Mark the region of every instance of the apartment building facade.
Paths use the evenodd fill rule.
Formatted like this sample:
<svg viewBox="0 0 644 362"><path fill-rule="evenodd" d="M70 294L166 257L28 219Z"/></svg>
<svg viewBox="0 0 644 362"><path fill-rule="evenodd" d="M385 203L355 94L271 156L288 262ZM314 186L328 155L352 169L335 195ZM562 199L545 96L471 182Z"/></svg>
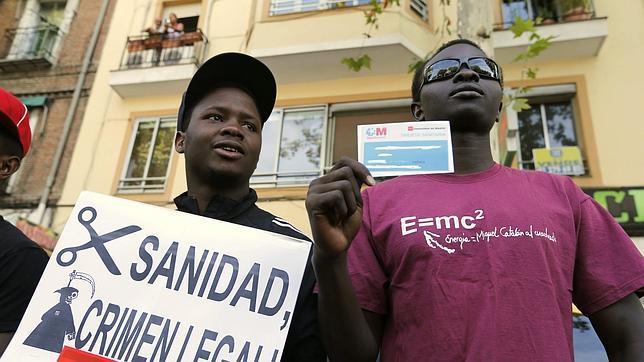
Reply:
<svg viewBox="0 0 644 362"><path fill-rule="evenodd" d="M404 0L380 14L378 27L368 30L363 13L368 7L369 0L214 0L119 0L116 5L80 130L52 227L61 230L80 191L88 190L172 208L172 199L186 189L183 159L173 149L177 109L184 89L200 63L213 55L227 51L245 52L262 60L274 71L278 84L278 99L273 114L263 129L263 148L258 167L251 181L259 196L259 206L290 221L306 233L310 232L304 204L308 183L344 155L357 157L356 125L410 120L411 82L410 65L456 34L437 33L446 18L457 24L456 0L444 8L438 1ZM490 36L495 58L503 66L507 90L529 87L524 95L532 108L518 112L509 108L504 111L493 145L496 160L513 167L531 169L540 167L534 149L551 151L566 147L576 152L574 181L612 213L640 248L644 251L644 169L642 165L644 125L639 114L631 110L640 103L644 92L644 73L634 70L632 60L644 55L644 44L636 40L644 38L644 4L636 2L549 0L489 0L494 21ZM508 27L516 16L526 19L542 18L538 31L543 36L554 36L551 46L528 65L512 61L530 43L526 37L514 38ZM144 32L157 17L166 18L173 12L187 26L182 38L172 39ZM371 68L354 73L340 62L345 57L354 57L367 53L372 59ZM537 79L526 79L522 74L527 65L539 68ZM597 350L583 352L578 357L592 357Z"/></svg>
<svg viewBox="0 0 644 362"><path fill-rule="evenodd" d="M47 231L59 201L67 171L93 81L101 50L94 51L89 67L83 69L82 64L87 48L94 43L99 50L106 33L111 8L101 11L103 1L57 0L8 0L0 2L0 13L4 14L0 22L0 31L4 36L0 38L0 85L20 98L28 106L33 139L30 151L17 174L0 184L0 213L47 248L51 248L56 237ZM99 30L96 42L91 41L98 21L104 24Z"/></svg>
<svg viewBox="0 0 644 362"><path fill-rule="evenodd" d="M117 1L114 21L120 24L110 28L83 124L61 201L64 206L53 225L60 229L79 191L86 189L160 205L171 205L172 199L186 188L182 160L172 149L175 116L181 94L200 61L223 51L242 51L258 57L274 71L278 82L278 98L274 113L263 131L264 149L252 184L258 191L262 206L289 219L305 231L309 230L303 204L308 182L343 155L356 156L355 125L410 120L409 108L411 75L407 67L449 37L434 33L446 16L456 23L456 4L444 8L437 2L405 0L381 14L378 27L365 39L364 10L368 8L366 0L339 1L267 0L224 1L148 0L135 2ZM632 117L630 109L644 93L638 72L629 71L629 58L622 54L643 54L644 46L631 41L644 33L642 5L612 4L606 0L586 1L579 17L569 15L566 1L490 0L494 19L492 38L495 56L504 69L507 88L530 87L526 96L533 108L518 113L507 109L499 131L497 160L516 167L535 168L530 150L541 147L574 146L580 150L584 168L574 182L587 189L617 214L640 244L642 214L641 190L644 168L634 166L641 164L643 124ZM507 28L515 16L526 18L546 18L538 29L542 36L555 35L551 47L529 65L540 69L536 80L526 80L521 74L526 65L511 61L529 42L524 38L515 39ZM173 11L186 26L184 39L164 39L142 32L158 17L165 18ZM367 54L372 58L372 67L355 73L340 62L343 57Z"/></svg>

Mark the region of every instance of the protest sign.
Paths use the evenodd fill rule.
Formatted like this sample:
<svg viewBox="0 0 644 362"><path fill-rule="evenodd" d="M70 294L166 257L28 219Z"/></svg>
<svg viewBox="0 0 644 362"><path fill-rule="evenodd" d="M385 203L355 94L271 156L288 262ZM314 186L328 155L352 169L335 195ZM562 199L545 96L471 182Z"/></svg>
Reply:
<svg viewBox="0 0 644 362"><path fill-rule="evenodd" d="M63 360L74 360L77 355L97 356L97 361L204 361L209 360L252 361L279 361L288 331L311 243L272 233L167 209L92 193L84 192L79 198L65 227L20 325L1 361L56 361L64 346Z"/></svg>
<svg viewBox="0 0 644 362"><path fill-rule="evenodd" d="M364 164L374 177L409 175L415 174L448 173L454 172L450 128L449 121L424 121L422 122L410 122L363 125L358 125L358 161Z"/></svg>

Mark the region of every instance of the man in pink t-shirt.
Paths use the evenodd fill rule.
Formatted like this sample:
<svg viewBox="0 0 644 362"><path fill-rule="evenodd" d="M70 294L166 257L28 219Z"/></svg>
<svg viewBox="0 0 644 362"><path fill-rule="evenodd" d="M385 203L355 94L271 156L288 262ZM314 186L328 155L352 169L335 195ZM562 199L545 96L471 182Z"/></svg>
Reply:
<svg viewBox="0 0 644 362"><path fill-rule="evenodd" d="M489 133L501 110L502 84L501 69L475 44L461 39L444 45L414 76L412 113L416 120L450 120L455 174L403 176L376 185L365 166L345 157L328 174L312 182L306 202L315 242L313 261L318 281L320 325L331 361L374 361L379 354L382 361L567 361L573 360L571 310L572 302L589 317L611 360L641 361L644 351L644 311L635 293L644 286L644 258L611 215L567 178L539 172L515 170L493 163ZM360 193L362 183L374 186Z"/></svg>

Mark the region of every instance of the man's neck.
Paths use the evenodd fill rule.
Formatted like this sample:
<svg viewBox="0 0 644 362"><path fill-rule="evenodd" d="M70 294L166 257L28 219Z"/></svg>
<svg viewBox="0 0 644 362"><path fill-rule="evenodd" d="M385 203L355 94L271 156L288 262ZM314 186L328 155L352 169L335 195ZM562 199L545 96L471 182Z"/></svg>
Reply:
<svg viewBox="0 0 644 362"><path fill-rule="evenodd" d="M494 164L491 152L490 141L489 134L483 135L472 133L452 133L452 142L455 174L467 174L474 173L486 170Z"/></svg>
<svg viewBox="0 0 644 362"><path fill-rule="evenodd" d="M221 187L214 185L204 185L188 182L188 195L195 199L198 204L200 214L203 214L209 203L216 195L238 201L243 199L249 192L248 184L238 185L231 187Z"/></svg>

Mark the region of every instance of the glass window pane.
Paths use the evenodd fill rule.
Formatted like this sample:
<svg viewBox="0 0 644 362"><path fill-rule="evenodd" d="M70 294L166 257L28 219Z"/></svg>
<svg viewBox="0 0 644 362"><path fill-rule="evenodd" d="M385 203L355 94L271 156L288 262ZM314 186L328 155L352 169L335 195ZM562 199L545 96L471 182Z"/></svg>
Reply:
<svg viewBox="0 0 644 362"><path fill-rule="evenodd" d="M301 10L299 11L310 11L317 10L318 8L319 0L301 0Z"/></svg>
<svg viewBox="0 0 644 362"><path fill-rule="evenodd" d="M129 160L129 162L126 173L126 178L134 178L143 177L148 154L151 144L151 138L154 130L155 122L153 121L146 121L139 123Z"/></svg>
<svg viewBox="0 0 644 362"><path fill-rule="evenodd" d="M574 357L576 361L593 362L606 362L608 359L604 349L588 318L584 316L579 316L575 315L573 318L573 337Z"/></svg>
<svg viewBox="0 0 644 362"><path fill-rule="evenodd" d="M168 166L173 146L175 131L175 125L176 121L173 119L166 119L162 120L158 130L151 161L147 177L166 177Z"/></svg>
<svg viewBox="0 0 644 362"><path fill-rule="evenodd" d="M323 135L325 112L324 108L319 110L286 112L284 116L283 121L283 126L280 150L278 171L281 176L289 177L289 174L300 173L298 174L312 173L318 175L320 168L320 154Z"/></svg>
<svg viewBox="0 0 644 362"><path fill-rule="evenodd" d="M528 20L529 16L526 1L504 0L502 5L502 9L503 19L504 24L512 24L517 16L518 17Z"/></svg>
<svg viewBox="0 0 644 362"><path fill-rule="evenodd" d="M258 164L254 174L267 173L275 173L276 169L276 157L279 145L279 137L281 122L282 111L273 111L271 115L262 128L262 146Z"/></svg>
<svg viewBox="0 0 644 362"><path fill-rule="evenodd" d="M529 161L533 159L532 152L532 148L541 148L545 147L545 140L544 138L542 121L540 109L540 105L536 104L529 109L525 110L518 113L520 152L520 161Z"/></svg>
<svg viewBox="0 0 644 362"><path fill-rule="evenodd" d="M575 134L572 106L570 102L563 102L559 103L555 103L545 104L545 108L549 137L550 147L573 146L577 146L577 138Z"/></svg>

